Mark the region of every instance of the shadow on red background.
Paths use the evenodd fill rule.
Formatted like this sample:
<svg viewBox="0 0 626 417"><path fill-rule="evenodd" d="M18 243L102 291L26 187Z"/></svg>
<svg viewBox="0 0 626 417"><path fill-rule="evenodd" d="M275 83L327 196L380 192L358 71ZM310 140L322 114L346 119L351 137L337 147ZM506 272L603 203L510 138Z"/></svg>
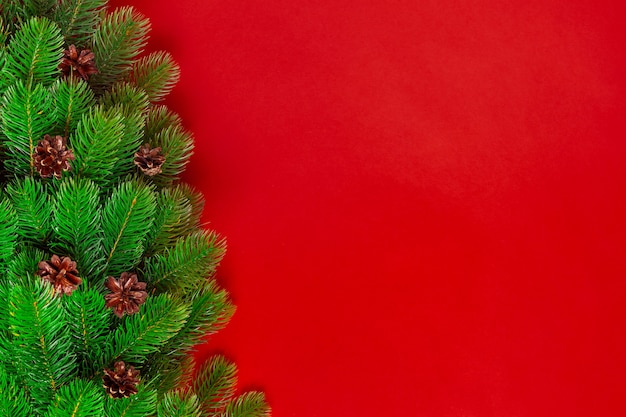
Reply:
<svg viewBox="0 0 626 417"><path fill-rule="evenodd" d="M221 350L239 363L242 387L266 389L276 416L626 416L626 322L626 187L624 6L619 2L571 1L279 1L127 0L115 4L131 3L151 18L154 27L152 48L169 49L182 66L182 80L169 102L195 134L198 148L186 178L207 196L206 219L229 239L229 253L218 274L240 307L230 326L201 349L200 358Z"/></svg>

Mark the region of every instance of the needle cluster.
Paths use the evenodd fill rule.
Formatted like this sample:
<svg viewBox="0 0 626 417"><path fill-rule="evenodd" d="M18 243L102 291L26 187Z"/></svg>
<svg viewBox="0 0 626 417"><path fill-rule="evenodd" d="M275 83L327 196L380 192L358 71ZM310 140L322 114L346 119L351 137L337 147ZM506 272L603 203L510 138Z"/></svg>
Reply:
<svg viewBox="0 0 626 417"><path fill-rule="evenodd" d="M179 117L160 102L178 81L180 70L168 52L143 54L150 27L149 21L130 6L110 11L105 0L2 0L0 6L0 298L0 416L108 416L268 417L270 411L261 392L236 393L236 366L220 355L196 366L191 355L196 344L225 325L235 310L226 292L213 277L226 250L225 239L201 225L202 196L179 179L193 151L193 136L183 128Z"/></svg>

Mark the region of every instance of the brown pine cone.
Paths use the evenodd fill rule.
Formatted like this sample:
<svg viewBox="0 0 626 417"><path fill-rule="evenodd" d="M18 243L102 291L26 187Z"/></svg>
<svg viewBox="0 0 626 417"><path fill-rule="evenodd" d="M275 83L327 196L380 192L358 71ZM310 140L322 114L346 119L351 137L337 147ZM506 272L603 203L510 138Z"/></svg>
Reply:
<svg viewBox="0 0 626 417"><path fill-rule="evenodd" d="M77 286L81 284L82 280L78 275L78 271L76 269L76 262L72 261L69 257L64 257L61 259L58 255L53 255L49 261L41 261L38 265L38 275L44 280L52 284L57 294L63 294L70 295Z"/></svg>
<svg viewBox="0 0 626 417"><path fill-rule="evenodd" d="M135 153L134 163L148 176L153 176L162 172L162 166L165 161L165 157L161 153L161 147L151 148L149 144L144 144L139 151Z"/></svg>
<svg viewBox="0 0 626 417"><path fill-rule="evenodd" d="M132 366L125 367L126 365L123 361L119 361L114 364L114 370L104 369L103 386L110 397L118 399L130 397L130 396L138 393L136 386L139 382L139 371Z"/></svg>
<svg viewBox="0 0 626 417"><path fill-rule="evenodd" d="M39 141L35 150L33 157L35 166L42 178L49 178L53 177L60 179L63 171L72 170L69 161L75 159L72 150L66 148L66 140L61 136L56 136L52 137L46 133L43 139Z"/></svg>
<svg viewBox="0 0 626 417"><path fill-rule="evenodd" d="M146 282L139 282L136 274L127 272L123 272L118 281L113 277L109 276L104 286L112 292L105 295L106 306L113 309L113 311L120 319L125 314L133 314L139 312L139 306L144 303L147 297L146 286Z"/></svg>
<svg viewBox="0 0 626 417"><path fill-rule="evenodd" d="M94 60L95 56L89 49L84 49L80 51L72 43L64 53L63 57L57 68L66 76L78 76L88 81L89 76L98 73L98 69L96 68Z"/></svg>

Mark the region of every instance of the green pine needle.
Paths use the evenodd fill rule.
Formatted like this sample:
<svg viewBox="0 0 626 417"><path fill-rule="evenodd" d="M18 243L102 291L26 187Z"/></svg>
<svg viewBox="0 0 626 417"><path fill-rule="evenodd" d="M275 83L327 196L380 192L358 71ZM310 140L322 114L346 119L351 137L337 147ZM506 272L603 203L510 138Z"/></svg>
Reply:
<svg viewBox="0 0 626 417"><path fill-rule="evenodd" d="M4 416L19 417L30 417L32 414L32 410L29 403L29 399L26 394L23 388L14 376L8 375L6 370L0 368L0 415Z"/></svg>
<svg viewBox="0 0 626 417"><path fill-rule="evenodd" d="M52 13L56 6L56 0L22 0L24 11L30 16L48 16Z"/></svg>
<svg viewBox="0 0 626 417"><path fill-rule="evenodd" d="M16 213L15 221L18 235L23 241L34 244L42 244L47 240L52 231L51 218L52 207L48 199L47 192L47 186L41 182L35 180L31 177L26 177L20 180L15 180L11 183L7 185L7 193L11 200L14 209Z"/></svg>
<svg viewBox="0 0 626 417"><path fill-rule="evenodd" d="M105 261L105 269L106 274L117 277L123 272L131 270L138 264L143 253L143 244L144 238L150 229L152 220L155 210L155 195L150 187L140 182L133 181L122 183L114 190L109 200L105 205L102 214L102 227L104 234L103 245Z"/></svg>
<svg viewBox="0 0 626 417"><path fill-rule="evenodd" d="M201 417L201 410L196 395L181 391L171 392L166 394L157 407L157 417Z"/></svg>
<svg viewBox="0 0 626 417"><path fill-rule="evenodd" d="M69 384L60 388L56 395L53 404L49 407L45 417L93 417L102 415L104 406L104 399L101 393L101 386L94 381L90 380L75 379Z"/></svg>
<svg viewBox="0 0 626 417"><path fill-rule="evenodd" d="M17 237L17 230L15 222L16 213L11 204L7 199L1 199L0 204L0 267L4 268L11 259L15 249Z"/></svg>
<svg viewBox="0 0 626 417"><path fill-rule="evenodd" d="M201 400L203 409L207 416L217 415L223 411L234 396L237 383L237 366L221 355L217 355L212 357L201 366L196 376L194 383L194 390Z"/></svg>
<svg viewBox="0 0 626 417"><path fill-rule="evenodd" d="M7 295L2 298L6 299L8 296L8 292L13 285L28 285L33 284L35 279L34 275L38 269L38 263L42 260L50 258L50 255L38 249L32 248L27 245L23 245L20 252L13 256L5 269L6 273L5 278L8 286L0 287L0 291L5 291Z"/></svg>
<svg viewBox="0 0 626 417"><path fill-rule="evenodd" d="M207 277L212 274L225 254L226 246L225 240L213 231L197 231L178 240L174 247L166 249L162 254L157 254L145 260L145 274L150 285L162 290L176 292L176 291L187 292L191 289L198 288Z"/></svg>
<svg viewBox="0 0 626 417"><path fill-rule="evenodd" d="M87 289L79 288L69 297L64 297L63 301L67 312L70 333L72 337L74 349L78 356L81 364L81 374L86 377L99 374L105 365L101 360L103 356L107 339L112 321L112 313L105 305L101 292L94 289Z"/></svg>
<svg viewBox="0 0 626 417"><path fill-rule="evenodd" d="M189 355L171 356L158 354L151 355L148 361L149 366L142 370L146 378L150 379L149 385L157 390L158 399L162 399L165 394L171 391L179 389L177 388L190 386L195 366L195 362L193 356Z"/></svg>
<svg viewBox="0 0 626 417"><path fill-rule="evenodd" d="M128 398L116 399L107 397L105 401L105 411L104 415L107 417L141 417L152 416L156 411L157 394L154 390L147 389L141 384L139 384L137 394Z"/></svg>
<svg viewBox="0 0 626 417"><path fill-rule="evenodd" d="M76 158L72 165L74 174L83 178L92 179L101 185L107 185L114 181L116 175L114 168L117 161L115 155L125 128L122 122L122 115L117 112L107 111L98 107L84 114L77 127L69 142Z"/></svg>
<svg viewBox="0 0 626 417"><path fill-rule="evenodd" d="M96 63L99 73L91 79L91 84L99 91L105 90L110 85L119 80L131 70L133 61L143 50L146 44L150 26L149 21L132 7L124 7L114 11L105 17L95 32L92 39L92 50L97 58Z"/></svg>
<svg viewBox="0 0 626 417"><path fill-rule="evenodd" d="M119 113L123 116L121 123L125 129L120 137L119 143L115 151L116 159L114 170L119 177L136 171L134 163L134 155L141 145L145 122L145 115L150 104L146 92L135 86L124 82L113 85L112 90L108 91L102 96L100 101L103 108Z"/></svg>
<svg viewBox="0 0 626 417"><path fill-rule="evenodd" d="M29 88L35 83L40 83L46 86L52 84L59 73L57 66L63 51L63 38L59 26L45 17L33 17L22 25L12 38L8 46L7 62L3 70L2 76L10 79L21 80Z"/></svg>
<svg viewBox="0 0 626 417"><path fill-rule="evenodd" d="M155 296L150 296L137 314L125 317L122 323L110 336L106 344L108 350L105 354L105 363L120 359L133 363L141 363L149 354L157 351L182 328L189 314L188 306L176 301L166 294Z"/></svg>
<svg viewBox="0 0 626 417"><path fill-rule="evenodd" d="M10 1L6 2L2 1L2 7L0 7L0 19L2 20L4 28L4 32L8 35L12 33L21 22L23 21L26 14L23 3L20 1Z"/></svg>
<svg viewBox="0 0 626 417"><path fill-rule="evenodd" d="M29 377L26 383L31 396L39 409L47 407L58 389L66 383L70 382L77 372L77 363L72 347L72 340L69 334L68 322L61 306L61 299L56 295L52 286L42 281L35 281L33 285L17 285L11 288L8 299L9 311L9 327L15 348L12 352L13 358L19 368L24 370Z"/></svg>
<svg viewBox="0 0 626 417"><path fill-rule="evenodd" d="M148 139L153 137L158 133L171 126L181 126L182 122L179 115L171 111L170 109L163 105L154 105L149 108L146 119L144 137L148 138Z"/></svg>
<svg viewBox="0 0 626 417"><path fill-rule="evenodd" d="M230 319L235 310L229 299L226 291L219 289L214 281L209 281L204 284L201 289L186 300L187 303L191 302L191 309L185 324L176 335L169 340L150 360L151 364L148 370L149 375L160 375L162 380L160 386L170 388L183 385L184 380L189 374L185 372L184 368L179 367L173 359L180 359L185 360L191 352L194 346L202 342L203 338L214 333L223 327Z"/></svg>
<svg viewBox="0 0 626 417"><path fill-rule="evenodd" d="M55 205L52 218L53 239L50 248L54 253L68 255L77 262L77 268L86 285L89 278L95 278L97 272L101 270L104 259L102 255L102 247L103 233L101 229L100 196L100 190L91 180L70 178L62 183L53 198Z"/></svg>
<svg viewBox="0 0 626 417"><path fill-rule="evenodd" d="M151 53L151 54L140 59L134 64L130 77L133 83L144 90L148 95L150 101L155 102L162 101L180 79L180 68L168 52L160 51Z"/></svg>
<svg viewBox="0 0 626 417"><path fill-rule="evenodd" d="M180 187L189 200L192 207L192 211L190 221L190 225L194 225L194 227L201 228L201 222L205 201L203 195L198 191L192 187L187 184L180 185Z"/></svg>
<svg viewBox="0 0 626 417"><path fill-rule="evenodd" d="M201 342L203 337L211 335L224 328L235 312L235 307L231 302L228 293L224 290L219 288L214 280L206 281L192 294L187 298L191 303L191 309L189 317L185 325L181 330L171 341L168 346L171 350L163 350L170 355L174 355L177 350L185 353L195 345Z"/></svg>
<svg viewBox="0 0 626 417"><path fill-rule="evenodd" d="M50 134L56 123L54 101L50 99L47 89L40 84L27 86L20 80L8 88L2 99L1 120L5 138L3 146L8 151L4 166L11 172L19 176L35 174L33 155L38 142L42 139L45 134Z"/></svg>
<svg viewBox="0 0 626 417"><path fill-rule="evenodd" d="M142 56L150 27L148 20L130 6L109 11L106 0L1 0L0 13L0 298L6 301L0 309L0 415L47 417L172 417L177 416L266 417L270 412L262 394L251 392L235 398L236 366L219 355L201 367L194 380L193 348L225 325L236 311L227 292L219 287L213 275L226 250L225 240L216 233L202 228L203 195L179 180L193 152L193 135L184 129L180 117L161 103L178 81L181 70L168 52L157 52ZM118 278L124 272L135 273L147 286L148 295L138 312L118 319L107 305L104 282L109 275ZM127 398L110 398L101 385L102 373L120 360L140 371L138 393ZM64 271L42 278L39 273L42 261L49 262L53 254L74 260L82 283L70 294L57 294L48 280L62 280ZM64 49L71 45L92 50L99 73L85 79L64 76L59 69ZM39 173L43 164L62 163L37 146L46 135L65 137L70 168L54 178L42 178ZM165 159L161 172L151 177L135 166L135 155L143 144L160 149ZM141 287L117 295L134 297Z"/></svg>
<svg viewBox="0 0 626 417"><path fill-rule="evenodd" d="M84 48L89 46L90 39L99 23L102 10L106 7L107 0L58 0L58 6L55 12L55 20L61 28L63 36L68 44L74 44L80 48Z"/></svg>
<svg viewBox="0 0 626 417"><path fill-rule="evenodd" d="M100 99L100 102L105 108L110 109L117 108L120 110L121 114L127 117L136 115L138 113L142 115L147 112L150 105L149 98L146 92L134 85L127 82L121 82L113 85L111 89L105 93Z"/></svg>
<svg viewBox="0 0 626 417"><path fill-rule="evenodd" d="M170 186L173 182L177 181L189 162L189 160L193 153L194 145L192 134L184 129L179 125L172 125L160 131L153 138L146 140L153 147L161 147L165 161L162 166L162 173L154 176L154 182L161 187Z"/></svg>
<svg viewBox="0 0 626 417"><path fill-rule="evenodd" d="M221 417L266 417L270 415L271 410L265 399L265 395L261 392L248 392L241 395L229 403Z"/></svg>
<svg viewBox="0 0 626 417"><path fill-rule="evenodd" d="M66 78L58 79L52 87L51 93L55 99L56 109L56 118L55 132L66 137L76 129L78 123L84 114L88 112L94 105L95 101L93 92L87 83L81 79L76 77L68 77Z"/></svg>
<svg viewBox="0 0 626 417"><path fill-rule="evenodd" d="M147 237L148 253L158 253L173 246L179 238L186 236L197 229L197 225L192 223L192 205L181 186L163 189L157 196L157 210L152 229Z"/></svg>

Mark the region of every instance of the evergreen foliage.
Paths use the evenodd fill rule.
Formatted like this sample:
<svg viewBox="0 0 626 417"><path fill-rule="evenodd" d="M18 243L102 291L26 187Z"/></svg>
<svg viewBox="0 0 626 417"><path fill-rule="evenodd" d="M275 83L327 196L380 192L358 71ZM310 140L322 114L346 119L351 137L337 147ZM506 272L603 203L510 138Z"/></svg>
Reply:
<svg viewBox="0 0 626 417"><path fill-rule="evenodd" d="M44 86L50 85L58 74L58 62L62 55L63 38L59 26L45 17L33 17L23 23L8 43L6 60L2 75L9 81L22 80L29 91L34 83L38 83Z"/></svg>
<svg viewBox="0 0 626 417"><path fill-rule="evenodd" d="M229 400L235 395L235 391L237 380L237 369L235 365L222 356L214 356L205 363L199 371L199 377L195 384L194 390L202 401L204 410L208 413L217 413L223 410L227 405Z"/></svg>
<svg viewBox="0 0 626 417"><path fill-rule="evenodd" d="M171 90L178 81L180 76L180 69L169 53L162 51L158 51L140 59L133 65L133 69L130 77L136 85L142 88L148 95L151 102L161 101Z"/></svg>
<svg viewBox="0 0 626 417"><path fill-rule="evenodd" d="M81 47L88 47L91 38L100 21L101 10L106 6L107 0L58 0L60 6L56 8L54 19L59 26L66 41Z"/></svg>
<svg viewBox="0 0 626 417"><path fill-rule="evenodd" d="M194 373L193 347L226 324L235 310L226 291L212 277L226 250L225 240L215 232L201 229L202 195L179 181L193 151L193 136L183 128L180 117L161 103L179 79L180 69L168 52L157 52L142 56L151 24L131 6L109 11L106 0L5 0L0 5L0 255L0 297L5 301L0 308L0 415L58 417L72 416L141 417L265 417L270 411L262 393L250 392L236 396L237 368L223 356L212 357ZM106 296L113 290L103 284L109 276L118 279L124 271L135 274L146 287L138 312L127 310L116 317ZM72 169L52 178L41 177L38 164L46 158L34 159L44 135L63 136ZM70 293L59 292L37 273L54 256L72 258L82 282ZM140 371L136 394L112 398L102 386L102 374L120 360ZM98 73L85 79L63 75L58 66L68 46L92 50ZM156 172L147 174L135 166L135 154L144 143L159 149L165 160Z"/></svg>
<svg viewBox="0 0 626 417"><path fill-rule="evenodd" d="M261 417L265 416L269 413L269 409L265 400L265 395L261 392L250 391L243 394L230 401L222 414L223 417Z"/></svg>

